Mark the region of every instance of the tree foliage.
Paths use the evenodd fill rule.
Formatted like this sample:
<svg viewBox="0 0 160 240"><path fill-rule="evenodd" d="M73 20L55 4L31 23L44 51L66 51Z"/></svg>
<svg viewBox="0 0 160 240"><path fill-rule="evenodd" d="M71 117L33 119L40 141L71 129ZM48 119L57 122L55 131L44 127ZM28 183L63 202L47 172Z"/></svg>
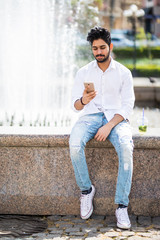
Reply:
<svg viewBox="0 0 160 240"><path fill-rule="evenodd" d="M73 0L71 1L72 9L72 15L74 19L74 21L76 21L78 25L78 29L81 33L86 34L89 30L91 28L95 26L100 24L99 12L99 8L100 8L103 1L101 0Z"/></svg>

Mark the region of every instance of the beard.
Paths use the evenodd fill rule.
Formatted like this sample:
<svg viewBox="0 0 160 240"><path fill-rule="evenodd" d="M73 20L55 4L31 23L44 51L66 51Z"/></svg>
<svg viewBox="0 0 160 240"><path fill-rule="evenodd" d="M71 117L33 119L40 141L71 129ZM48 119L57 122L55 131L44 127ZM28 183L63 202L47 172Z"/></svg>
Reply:
<svg viewBox="0 0 160 240"><path fill-rule="evenodd" d="M105 62L109 59L110 53L110 49L107 55L107 56L99 54L99 55L94 56L97 61L97 62L101 63ZM105 58L102 58L102 60L99 60L96 58L100 56Z"/></svg>

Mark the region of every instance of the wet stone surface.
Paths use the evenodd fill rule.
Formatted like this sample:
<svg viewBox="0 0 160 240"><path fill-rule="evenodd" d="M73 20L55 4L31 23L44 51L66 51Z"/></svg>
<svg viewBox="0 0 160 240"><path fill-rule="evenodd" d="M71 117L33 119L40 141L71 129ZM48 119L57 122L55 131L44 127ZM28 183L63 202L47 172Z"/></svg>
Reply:
<svg viewBox="0 0 160 240"><path fill-rule="evenodd" d="M132 225L131 229L127 230L123 230L116 227L116 220L114 216L103 216L93 215L90 219L86 220L82 220L79 216L74 216L70 215L66 216L31 216L9 215L0 215L0 239L5 240L19 239L20 240L38 240L57 239L66 240L73 239L88 239L92 240L97 239L111 239L122 240L120 239L129 240L144 240L151 239L160 240L160 217L156 217L130 216Z"/></svg>

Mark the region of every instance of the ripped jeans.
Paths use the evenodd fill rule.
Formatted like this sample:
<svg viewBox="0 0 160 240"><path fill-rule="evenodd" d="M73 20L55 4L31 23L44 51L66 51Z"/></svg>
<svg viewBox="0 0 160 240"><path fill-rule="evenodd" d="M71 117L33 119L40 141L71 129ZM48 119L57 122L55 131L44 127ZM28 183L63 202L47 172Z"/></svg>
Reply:
<svg viewBox="0 0 160 240"><path fill-rule="evenodd" d="M83 116L78 120L73 128L71 133L69 142L70 150L70 154L73 166L77 184L81 191L90 189L92 183L91 182L88 171L84 150L87 142L94 137L100 127L104 126L108 122L104 114L105 113L97 113L95 114L91 114ZM122 204L128 207L129 199L128 197L130 192L132 180L133 164L133 146L132 135L129 123L125 120L124 120L114 127L110 133L107 139L112 143L118 155L119 163L117 183L116 189L115 200L115 204Z"/></svg>

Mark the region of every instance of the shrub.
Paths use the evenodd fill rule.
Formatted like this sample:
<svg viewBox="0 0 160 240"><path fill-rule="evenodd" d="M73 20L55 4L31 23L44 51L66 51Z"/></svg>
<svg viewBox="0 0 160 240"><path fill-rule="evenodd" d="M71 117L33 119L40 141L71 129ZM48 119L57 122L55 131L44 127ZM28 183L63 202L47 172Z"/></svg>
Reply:
<svg viewBox="0 0 160 240"><path fill-rule="evenodd" d="M136 48L136 58L160 58L160 47L149 47L151 48L143 47L138 47L140 48ZM128 58L133 58L133 55L134 49L130 47L126 47L128 48L115 48L113 49L113 53L115 56L115 57L123 59ZM88 45L84 45L82 46L78 46L76 50L76 57L79 58L85 58L91 60L92 56L91 47Z"/></svg>
<svg viewBox="0 0 160 240"><path fill-rule="evenodd" d="M149 47L151 48L143 47L138 47L140 48L136 48L136 58L150 58L148 57L155 58L160 58L160 47ZM119 58L131 58L133 55L134 49L129 47L125 48L117 48L113 49L113 53Z"/></svg>
<svg viewBox="0 0 160 240"><path fill-rule="evenodd" d="M137 76L140 77L160 77L160 66L150 65L146 64L148 65L138 65L136 68ZM133 65L130 64L129 66L129 64L127 65L128 64L124 65L132 71L133 69Z"/></svg>

